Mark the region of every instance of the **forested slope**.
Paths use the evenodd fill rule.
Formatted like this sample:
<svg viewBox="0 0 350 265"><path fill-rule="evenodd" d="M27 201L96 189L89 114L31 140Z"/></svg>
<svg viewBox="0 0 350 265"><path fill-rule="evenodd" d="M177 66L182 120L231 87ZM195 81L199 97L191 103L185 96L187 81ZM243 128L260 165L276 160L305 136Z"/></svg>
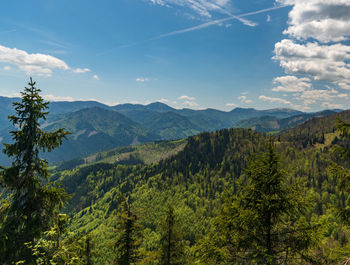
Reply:
<svg viewBox="0 0 350 265"><path fill-rule="evenodd" d="M153 164L128 166L124 165L97 164L68 171L56 172L56 177L61 181L68 192L75 194L67 209L72 217L69 226L70 231L83 234L90 233L94 241L96 252L94 259L95 264L105 264L106 260L112 260L113 252L109 247L115 235L112 228L115 224L115 216L118 205L119 191L129 197L132 209L138 214L140 223L144 228L143 238L141 248L146 264L159 264L151 258L156 253L160 243L159 223L164 213L166 205L173 205L181 224L181 228L186 244L186 259L189 264L194 264L200 240L211 231L213 218L218 214L226 194L234 194L241 183L245 183L244 171L252 155L264 150L271 138L263 134L246 129L226 129L211 133L203 133L189 138L184 150L169 158ZM313 119L299 127L272 138L286 171L289 183L302 182L313 202L306 217L310 220L327 220L327 230L320 235L321 246L314 250L313 254L322 258L325 265L341 259L341 254L332 252L332 247L336 248L347 247L348 231L342 227L333 210L335 206L345 206L350 205L348 193L338 190L336 181L329 175L327 168L335 158L330 150L337 135L334 128L336 116L348 120L350 112L344 112L333 116Z"/></svg>

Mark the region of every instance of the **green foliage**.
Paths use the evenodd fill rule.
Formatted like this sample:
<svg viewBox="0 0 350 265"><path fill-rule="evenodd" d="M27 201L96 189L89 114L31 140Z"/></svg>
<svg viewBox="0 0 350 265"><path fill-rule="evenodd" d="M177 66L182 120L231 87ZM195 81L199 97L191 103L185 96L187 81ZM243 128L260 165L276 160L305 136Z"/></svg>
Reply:
<svg viewBox="0 0 350 265"><path fill-rule="evenodd" d="M304 192L298 184L289 184L286 173L280 167L279 158L270 142L267 152L259 156L254 156L245 172L243 180L246 184L241 184L237 193L227 198L218 217L214 220L215 233L220 235L207 240L218 239L214 244L213 254L210 259L216 258L217 264L235 263L240 264L293 264L295 260L307 257L307 252L314 242L314 228L302 217L308 206ZM208 243L204 243L204 249L208 252ZM205 252L203 256L204 261L209 258Z"/></svg>
<svg viewBox="0 0 350 265"><path fill-rule="evenodd" d="M165 217L161 224L160 232L161 236L160 241L160 265L177 265L186 264L185 259L183 235L179 230L178 219L175 214L173 206L168 205L165 211Z"/></svg>
<svg viewBox="0 0 350 265"><path fill-rule="evenodd" d="M42 237L34 243L34 242L25 243L28 249L30 249L32 253L35 258L35 263L39 265L81 265L85 264L83 257L84 249L82 244L82 240L71 234L62 242L62 235L65 231L65 225L68 220L68 215L59 214L56 225L48 231L44 232L43 237Z"/></svg>
<svg viewBox="0 0 350 265"><path fill-rule="evenodd" d="M294 115L290 117L267 116L263 116L255 117L249 119L241 120L235 123L235 127L240 128L250 128L260 132L264 132L268 133L269 132L284 131L291 128L295 127L301 124L314 117L328 116L336 113L336 112L329 110L313 113L303 113L298 115Z"/></svg>
<svg viewBox="0 0 350 265"><path fill-rule="evenodd" d="M139 248L141 242L142 234L141 235L142 227L137 223L138 218L136 214L132 212L129 204L127 199L121 193L120 196L119 209L117 213L117 220L116 227L117 225L116 234L117 232L116 239L114 244L114 248L116 252L115 264L122 265L128 265L135 264L140 259Z"/></svg>
<svg viewBox="0 0 350 265"><path fill-rule="evenodd" d="M179 243L174 252L180 258L178 264L273 264L282 257L287 264L338 264L345 260L350 246L349 241L350 233L340 222L334 210L335 206L345 208L350 205L350 199L347 191L337 186L336 180L326 170L332 158L343 167L347 167L346 163L330 152L332 145L337 144L346 147L348 141L333 130L331 118L315 119L297 128L271 137L276 140L275 147L281 159L266 152L267 135L244 129L221 130L214 133L203 133L190 138L186 142L162 142L119 148L84 159L86 164L71 168L83 161L75 161L66 164L66 170L55 172L54 179L60 181L70 194L75 194L65 211L72 217L67 227L69 231L63 235L60 246L64 246L85 263L96 264L130 264L155 265L164 262L168 248ZM132 238L136 258L131 262L126 254L128 238ZM135 165L119 162L130 157L144 161ZM177 232L172 244L166 244L170 229ZM273 240L270 249L266 245L268 230ZM127 236L131 230L133 221L136 226L134 236ZM270 230L265 213L272 214ZM173 212L168 209L165 214L163 205L171 205ZM120 191L129 199L120 200ZM270 163L263 163L269 155L271 159ZM273 184L275 188L269 193L268 187ZM263 151L265 155L253 156ZM89 240L81 235L89 234ZM44 235L45 240L55 242ZM4 209L9 202L3 202Z"/></svg>
<svg viewBox="0 0 350 265"><path fill-rule="evenodd" d="M47 158L51 161L59 161L78 158L84 156L90 155L97 152L107 150L118 146L122 146L134 144L141 142L146 142L160 139L159 137L152 134L146 129L141 126L137 123L129 119L123 115L115 111L102 108L95 107L93 108L83 109L76 112L63 115L60 119L45 125L46 130L51 131L59 129L57 128L65 127L71 132L71 136L69 138L69 142L63 144L61 148L50 154L47 154Z"/></svg>
<svg viewBox="0 0 350 265"><path fill-rule="evenodd" d="M337 142L332 149L333 152L336 156L338 163L333 162L328 169L331 174L335 179L338 184L338 187L342 190L348 193L350 192L350 171L349 167L350 161L350 149L348 146L347 141L343 141L350 138L350 124L338 119L337 122L337 129L340 133L340 138ZM338 209L338 213L344 223L348 225L350 224L350 206L345 205L341 205Z"/></svg>
<svg viewBox="0 0 350 265"><path fill-rule="evenodd" d="M46 160L39 159L39 152L51 151L62 144L62 141L68 133L63 129L59 129L54 132L44 132L40 127L39 120L46 120L48 102L45 102L39 94L40 90L35 87L35 83L31 79L28 87L22 93L22 101L13 103L16 114L8 117L17 130L10 132L13 139L13 144L5 144L4 153L13 160L12 166L6 168L2 168L0 174L1 185L3 188L1 209L0 232L0 263L5 264L10 264L19 260L25 260L29 264L32 260L32 253L25 246L25 242L34 242L45 231L53 224L58 208L62 208L63 204L67 197L64 190L47 181L49 176Z"/></svg>

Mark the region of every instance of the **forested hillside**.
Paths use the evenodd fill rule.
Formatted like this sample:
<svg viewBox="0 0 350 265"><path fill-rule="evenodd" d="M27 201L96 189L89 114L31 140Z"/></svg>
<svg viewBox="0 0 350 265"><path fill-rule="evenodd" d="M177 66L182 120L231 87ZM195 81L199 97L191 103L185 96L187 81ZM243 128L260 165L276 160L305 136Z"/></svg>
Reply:
<svg viewBox="0 0 350 265"><path fill-rule="evenodd" d="M59 122L41 126L33 117L45 117L46 112L40 112L48 106L41 99L28 95L15 111L25 118L11 117L14 125L22 118L24 126L13 126L19 130L12 132L14 143L6 146L6 154L16 158L10 168L2 168L0 181L4 191L0 211L0 228L4 235L0 237L2 260L28 264L339 264L350 257L349 231L347 227L350 200L347 183L346 156L349 143L347 125L336 120L350 121L350 110L325 117L317 117L280 134L268 135L249 129L236 128L201 133L183 140L157 142L117 148L57 164L52 166L49 180L46 161L38 159L39 150L52 150L63 143L62 150L68 152L63 147L84 134L89 139L102 134L101 142L113 136L117 138L129 137L128 142L140 137L148 137L151 133L144 130L128 118L112 110L98 108L83 110L61 117ZM31 179L30 193L24 192L26 178ZM96 114L108 118L114 125L109 127L103 119L97 119ZM60 128L64 123L73 134L65 141L68 132ZM21 109L36 111L38 116L28 114ZM21 224L13 230L12 226L17 218ZM9 245L6 240L11 237L17 238ZM32 100L39 108L29 107ZM37 138L30 137L33 127ZM27 223L28 217L39 221ZM160 116L169 112L161 108ZM29 93L37 93L33 86ZM15 251L16 243L22 246ZM32 199L39 202L32 205ZM27 145L28 140L34 143ZM19 176L20 181L14 181Z"/></svg>
<svg viewBox="0 0 350 265"><path fill-rule="evenodd" d="M286 130L297 126L307 121L312 118L317 117L323 117L338 113L336 111L328 110L312 113L305 113L289 117L280 118L273 116L264 116L241 120L236 123L234 127L241 128L250 128L260 132L278 132Z"/></svg>
<svg viewBox="0 0 350 265"><path fill-rule="evenodd" d="M263 134L245 129L232 129L218 131L214 133L203 133L189 138L185 149L172 157L147 166L141 165L128 166L124 165L96 164L71 170L56 172L55 177L59 179L68 192L74 194L67 210L71 217L68 228L71 232L84 234L89 233L94 243L96 254L93 259L96 264L106 264L106 260L112 261L115 253L110 247L116 235L113 228L119 203L119 192L128 197L132 211L136 213L143 230L143 236L139 248L142 254L143 264L158 264L156 258L161 242L161 221L165 214L167 205L172 205L178 220L184 245L185 264L194 264L200 260L204 237L211 233L215 227L216 216L220 214L221 208L227 197L236 193L247 180L244 173L252 156L265 150L270 138ZM334 130L336 116L325 118L316 118L295 129L273 137L277 152L281 157L286 179L290 186L297 182L304 187L311 204L304 216L315 226L323 226L314 236L318 237L313 249L308 252L310 264L336 264L347 257L348 230L344 228L335 213L335 207L346 207L350 202L347 193L338 189L336 181L327 170L332 160L336 159L330 150L335 139L340 136ZM348 111L337 115L345 120L349 118ZM325 136L319 138L314 135Z"/></svg>

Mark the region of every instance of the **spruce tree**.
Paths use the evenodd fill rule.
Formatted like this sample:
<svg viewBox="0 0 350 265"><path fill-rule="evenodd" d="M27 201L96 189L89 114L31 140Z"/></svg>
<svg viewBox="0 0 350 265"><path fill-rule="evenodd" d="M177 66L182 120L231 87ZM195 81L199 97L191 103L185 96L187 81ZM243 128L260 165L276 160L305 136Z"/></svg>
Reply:
<svg viewBox="0 0 350 265"><path fill-rule="evenodd" d="M160 251L160 265L179 265L184 264L184 244L182 235L179 230L179 226L178 221L175 214L173 206L168 205L165 213L165 217L161 224L161 228Z"/></svg>
<svg viewBox="0 0 350 265"><path fill-rule="evenodd" d="M337 143L333 144L332 150L336 157L337 161L332 163L328 169L331 174L336 180L338 184L338 188L343 191L350 192L350 149L348 144L350 137L350 124L338 119L336 125L337 130L340 134L339 139L337 139ZM341 207L338 207L338 213L343 223L350 226L350 206L346 205L342 205Z"/></svg>
<svg viewBox="0 0 350 265"><path fill-rule="evenodd" d="M13 161L11 167L1 167L0 176L1 186L3 187L2 194L2 203L0 206L1 217L0 224L0 264L11 264L19 260L26 261L26 264L31 264L33 257L31 251L26 247L25 243L33 242L52 226L57 214L57 208L62 207L66 197L64 190L49 182L49 175L47 161L39 158L40 151L51 151L62 144L62 141L68 133L64 129L60 129L54 132L46 132L41 129L40 122L46 119L48 105L39 94L41 90L36 88L34 83L31 78L29 84L21 94L22 96L21 102L13 103L16 115L8 116L15 129L10 132L13 142L5 145L3 152Z"/></svg>
<svg viewBox="0 0 350 265"><path fill-rule="evenodd" d="M305 194L298 184L290 185L287 181L287 173L280 168L280 161L272 143L269 143L267 152L252 158L248 167L245 171L243 181L245 185L241 183L238 192L233 195L228 195L219 215L215 220L214 225L215 229L212 234L203 241L199 250L199 259L202 264L292 264L299 259L309 260L308 251L313 242L315 229L305 219L303 215L308 205Z"/></svg>
<svg viewBox="0 0 350 265"><path fill-rule="evenodd" d="M87 235L85 241L85 253L84 253L86 265L92 265L92 247L93 247L91 243L91 239L90 235Z"/></svg>
<svg viewBox="0 0 350 265"><path fill-rule="evenodd" d="M129 265L134 264L140 259L139 248L141 243L142 235L142 227L138 223L138 218L136 214L132 211L129 203L127 198L123 195L119 193L120 200L117 215L117 229L116 231L117 235L116 240L114 246L115 246L116 256L113 264L122 265Z"/></svg>

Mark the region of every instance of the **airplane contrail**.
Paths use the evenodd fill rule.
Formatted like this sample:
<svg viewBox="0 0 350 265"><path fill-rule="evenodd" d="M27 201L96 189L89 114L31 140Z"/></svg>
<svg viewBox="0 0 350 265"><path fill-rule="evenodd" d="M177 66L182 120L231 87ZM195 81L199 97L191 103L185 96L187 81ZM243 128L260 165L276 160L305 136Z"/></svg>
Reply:
<svg viewBox="0 0 350 265"><path fill-rule="evenodd" d="M159 39L170 36L181 34L188 32L194 31L206 28L210 26L220 24L231 20L235 20L235 19L249 26L254 26L257 24L243 18L246 17L266 12L283 8L290 6L291 5L280 5L282 6L277 6L260 10L246 13L238 15L230 15L229 17L208 22L192 27L187 28L185 29L173 31L168 33L162 34L156 37L151 38L150 40L154 40Z"/></svg>
<svg viewBox="0 0 350 265"><path fill-rule="evenodd" d="M135 42L130 44L118 46L120 48L125 48L133 46L150 41L160 39L167 37L185 33L202 29L225 22L232 20L237 20L248 26L256 26L257 24L249 20L244 19L244 17L252 16L258 14L267 12L287 7L292 5L279 5L281 6L277 6L259 10L242 14L238 15L234 15L228 12L226 12L229 16L225 18L211 21L192 27L187 28L170 32L163 34L157 36L149 39L138 42ZM102 55L107 53L113 49L109 50L96 55Z"/></svg>

